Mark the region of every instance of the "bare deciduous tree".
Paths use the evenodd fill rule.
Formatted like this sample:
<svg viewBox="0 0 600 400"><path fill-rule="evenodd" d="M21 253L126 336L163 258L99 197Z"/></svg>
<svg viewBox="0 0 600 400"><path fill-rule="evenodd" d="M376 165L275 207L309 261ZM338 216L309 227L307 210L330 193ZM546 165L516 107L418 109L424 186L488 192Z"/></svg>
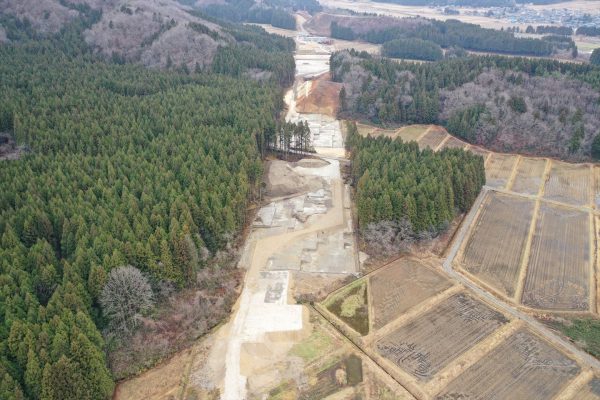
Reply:
<svg viewBox="0 0 600 400"><path fill-rule="evenodd" d="M104 287L100 296L100 302L104 315L110 320L110 330L116 334L127 334L133 331L139 321L141 314L149 310L153 305L153 293L151 287L146 278L138 269L132 266L122 266L112 270Z"/></svg>
<svg viewBox="0 0 600 400"><path fill-rule="evenodd" d="M399 221L383 221L369 224L365 229L362 235L369 250L370 248L373 256L389 256L405 250L415 241L415 235L411 223L406 217Z"/></svg>

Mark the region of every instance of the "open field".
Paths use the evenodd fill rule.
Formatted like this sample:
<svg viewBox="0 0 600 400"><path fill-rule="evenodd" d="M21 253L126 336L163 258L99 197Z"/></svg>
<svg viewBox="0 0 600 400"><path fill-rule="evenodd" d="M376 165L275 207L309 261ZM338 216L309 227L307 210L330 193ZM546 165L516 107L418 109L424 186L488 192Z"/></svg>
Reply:
<svg viewBox="0 0 600 400"><path fill-rule="evenodd" d="M512 173L513 168L517 160L517 156L499 153L492 153L492 154L486 165L486 184L489 186L502 188L505 187Z"/></svg>
<svg viewBox="0 0 600 400"><path fill-rule="evenodd" d="M428 147L433 150L436 150L440 145L448 136L447 132L441 127L434 126L428 133L419 140L419 148L423 149Z"/></svg>
<svg viewBox="0 0 600 400"><path fill-rule="evenodd" d="M377 351L381 355L420 380L428 380L458 356L489 335L508 321L502 314L492 309L462 292L447 299L432 310L401 327L377 342Z"/></svg>
<svg viewBox="0 0 600 400"><path fill-rule="evenodd" d="M517 166L516 174L510 190L518 193L522 193L534 195L538 194L541 186L546 164L546 160L542 158L521 157Z"/></svg>
<svg viewBox="0 0 600 400"><path fill-rule="evenodd" d="M400 259L377 273L370 276L369 280L373 323L374 330L384 326L409 309L430 297L452 286L451 282L438 273L416 261L409 259Z"/></svg>
<svg viewBox="0 0 600 400"><path fill-rule="evenodd" d="M510 297L515 294L524 249L527 238L534 209L534 201L495 192L489 192L481 207L479 216L474 224L472 232L468 239L460 261L464 269L498 291Z"/></svg>
<svg viewBox="0 0 600 400"><path fill-rule="evenodd" d="M533 239L522 301L526 305L536 308L559 310L570 310L587 311L590 306L589 298L590 266L592 259L590 252L590 214L581 211L559 207L547 204L541 204Z"/></svg>
<svg viewBox="0 0 600 400"><path fill-rule="evenodd" d="M540 400L551 399L573 378L579 373L580 367L573 361L548 344L527 331L523 330L514 334L453 381L449 385L436 399L535 399Z"/></svg>

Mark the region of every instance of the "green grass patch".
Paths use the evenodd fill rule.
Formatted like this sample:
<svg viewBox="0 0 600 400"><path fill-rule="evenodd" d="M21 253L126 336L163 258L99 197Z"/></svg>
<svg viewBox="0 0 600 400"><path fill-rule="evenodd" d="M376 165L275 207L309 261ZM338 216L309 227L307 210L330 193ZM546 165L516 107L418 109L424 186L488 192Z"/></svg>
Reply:
<svg viewBox="0 0 600 400"><path fill-rule="evenodd" d="M315 327L315 329L307 339L299 343L295 344L291 350L291 354L301 357L306 362L310 362L322 356L331 346L333 342L331 337L318 327Z"/></svg>
<svg viewBox="0 0 600 400"><path fill-rule="evenodd" d="M575 342L586 351L595 357L600 359L600 320L585 318L587 319L575 319L570 321L570 323L554 323L552 324Z"/></svg>
<svg viewBox="0 0 600 400"><path fill-rule="evenodd" d="M367 284L366 279L361 279L356 281L339 291L335 293L325 300L324 304L327 309L363 336L368 334L369 330L368 299Z"/></svg>

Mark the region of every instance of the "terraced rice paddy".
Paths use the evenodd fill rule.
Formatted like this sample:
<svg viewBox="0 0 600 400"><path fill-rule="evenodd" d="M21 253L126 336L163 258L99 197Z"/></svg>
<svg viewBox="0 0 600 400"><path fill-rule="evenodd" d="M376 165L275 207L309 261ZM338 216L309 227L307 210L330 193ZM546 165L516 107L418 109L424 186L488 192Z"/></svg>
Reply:
<svg viewBox="0 0 600 400"><path fill-rule="evenodd" d="M510 190L519 193L534 195L538 194L542 181L547 161L541 158L530 158L524 157L519 159L515 177L512 186Z"/></svg>
<svg viewBox="0 0 600 400"><path fill-rule="evenodd" d="M544 341L525 330L521 330L511 336L450 383L436 398L440 400L461 399L532 399L541 400L552 399L573 378L579 373L580 369L576 362L568 358Z"/></svg>
<svg viewBox="0 0 600 400"><path fill-rule="evenodd" d="M444 129L438 127L434 127L422 138L418 142L421 149L429 148L433 150L437 149L437 148L448 135Z"/></svg>
<svg viewBox="0 0 600 400"><path fill-rule="evenodd" d="M379 354L392 362L399 367L420 380L428 380L458 356L482 340L508 321L503 315L484 304L463 293L459 293L447 299L430 311L409 322L378 341L376 347Z"/></svg>
<svg viewBox="0 0 600 400"><path fill-rule="evenodd" d="M450 137L444 144L441 148L459 148L464 149L467 145L468 144L464 142L455 137Z"/></svg>
<svg viewBox="0 0 600 400"><path fill-rule="evenodd" d="M479 216L468 239L460 261L464 269L495 289L500 292L511 297L514 295L516 287L525 244L529 230L534 208L534 201L527 199L503 194L496 192L488 192L487 196L482 205Z"/></svg>
<svg viewBox="0 0 600 400"><path fill-rule="evenodd" d="M402 128L397 132L397 136L399 136L403 141L408 142L413 141L417 141L429 127L429 125L409 125L411 126L406 126Z"/></svg>
<svg viewBox="0 0 600 400"><path fill-rule="evenodd" d="M589 233L590 229L590 218L588 213L573 209L565 208L542 203L532 241L531 251L522 301L526 305L537 308L557 310L577 310L584 311L589 309L589 279L591 258Z"/></svg>
<svg viewBox="0 0 600 400"><path fill-rule="evenodd" d="M588 165L577 165L554 161L545 187L544 198L569 204L580 205L587 205L590 201L590 189L593 183L591 179L591 172Z"/></svg>
<svg viewBox="0 0 600 400"><path fill-rule="evenodd" d="M428 298L451 287L451 282L438 273L411 259L401 259L379 272L371 276L369 280L373 317L373 328L378 329L384 326L414 306L422 302Z"/></svg>
<svg viewBox="0 0 600 400"><path fill-rule="evenodd" d="M497 153L492 153L491 157L486 164L486 184L489 186L502 188L505 187L511 175L515 163L517 159L517 157L513 155Z"/></svg>

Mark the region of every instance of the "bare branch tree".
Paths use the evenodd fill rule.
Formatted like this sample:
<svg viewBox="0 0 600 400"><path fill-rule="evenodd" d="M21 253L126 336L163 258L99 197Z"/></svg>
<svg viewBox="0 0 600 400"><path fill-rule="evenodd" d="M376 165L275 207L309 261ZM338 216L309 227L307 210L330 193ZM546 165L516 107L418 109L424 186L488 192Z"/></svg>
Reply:
<svg viewBox="0 0 600 400"><path fill-rule="evenodd" d="M151 287L146 278L138 269L132 266L122 266L112 270L103 289L99 299L104 315L110 320L110 329L113 333L120 334L127 334L133 331L137 325L142 314L152 308L153 304L153 293Z"/></svg>
<svg viewBox="0 0 600 400"><path fill-rule="evenodd" d="M406 217L399 221L383 221L369 224L365 229L362 235L368 248L371 249L372 255L377 256L389 256L405 250L415 241L415 236L412 225Z"/></svg>

